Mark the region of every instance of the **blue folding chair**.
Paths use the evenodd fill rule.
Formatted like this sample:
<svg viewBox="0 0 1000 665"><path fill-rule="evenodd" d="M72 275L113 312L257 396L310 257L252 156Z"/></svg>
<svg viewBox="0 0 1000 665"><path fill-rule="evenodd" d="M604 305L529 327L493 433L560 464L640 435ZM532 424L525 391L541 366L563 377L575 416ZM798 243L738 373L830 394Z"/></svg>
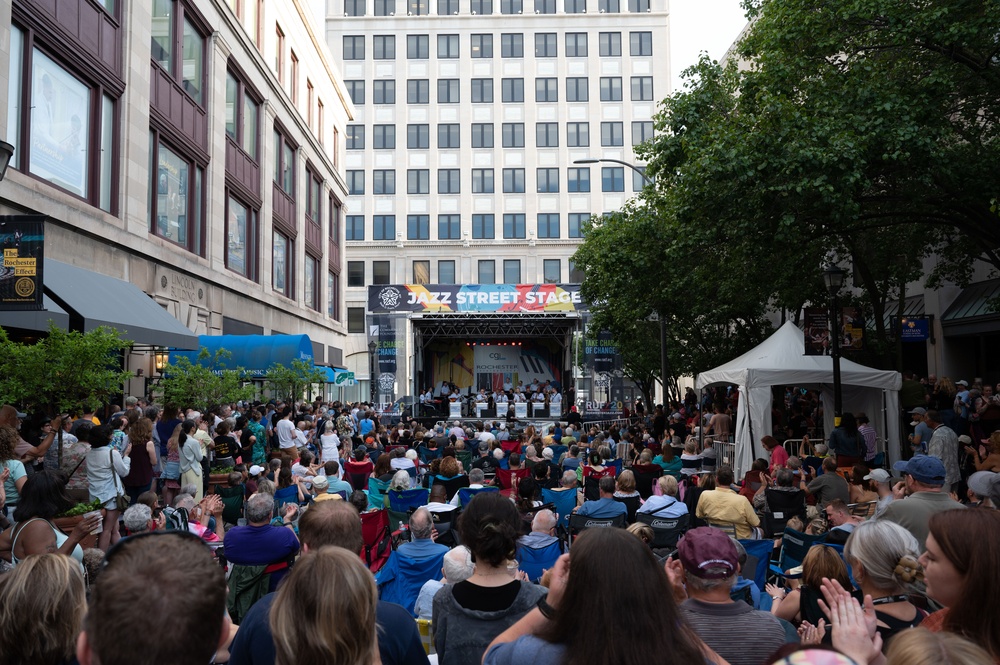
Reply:
<svg viewBox="0 0 1000 665"><path fill-rule="evenodd" d="M738 540L747 553L747 564L741 573L744 578L752 579L760 591L763 591L766 585L770 560L774 547L773 540L769 539L757 540L742 540Z"/></svg>
<svg viewBox="0 0 1000 665"><path fill-rule="evenodd" d="M389 506L392 511L403 513L407 512L411 509L423 506L428 503L429 494L429 490L424 488L413 489L400 491L396 490L389 490L388 494L389 498Z"/></svg>
<svg viewBox="0 0 1000 665"><path fill-rule="evenodd" d="M442 568L445 552L429 557L416 559L401 555L397 551L393 551L385 565L376 575L380 599L386 602L391 602L404 606L412 615L417 597L422 586L431 579L440 580L442 576Z"/></svg>
<svg viewBox="0 0 1000 665"><path fill-rule="evenodd" d="M554 444L549 446L553 452L553 461L557 463L562 455L566 453L568 449L568 446L560 444Z"/></svg>
<svg viewBox="0 0 1000 665"><path fill-rule="evenodd" d="M622 472L623 460L621 459L616 459L614 460L609 460L604 464L608 468L613 468L614 470L615 477L619 476Z"/></svg>
<svg viewBox="0 0 1000 665"><path fill-rule="evenodd" d="M827 534L809 535L786 527L782 536L782 544L777 564L771 564L769 570L772 577L781 578L786 577L785 571L800 566L810 548L815 544L824 542Z"/></svg>
<svg viewBox="0 0 1000 665"><path fill-rule="evenodd" d="M544 571L553 567L562 553L562 542L558 540L543 548L534 548L518 545L516 554L519 570L525 572L531 582L538 583Z"/></svg>
<svg viewBox="0 0 1000 665"><path fill-rule="evenodd" d="M387 481L383 482L375 478L368 478L367 492L369 503L369 508L379 510L385 508L384 499L390 483Z"/></svg>
<svg viewBox="0 0 1000 665"><path fill-rule="evenodd" d="M459 505L464 507L469 503L476 494L487 492L499 492L499 487L493 487L485 486L480 488L475 488L463 487L458 490L459 500Z"/></svg>
<svg viewBox="0 0 1000 665"><path fill-rule="evenodd" d="M577 504L577 490L568 490L558 491L548 488L542 488L542 497L543 503L551 503L555 505L558 516L558 524L564 528L568 528L569 516Z"/></svg>

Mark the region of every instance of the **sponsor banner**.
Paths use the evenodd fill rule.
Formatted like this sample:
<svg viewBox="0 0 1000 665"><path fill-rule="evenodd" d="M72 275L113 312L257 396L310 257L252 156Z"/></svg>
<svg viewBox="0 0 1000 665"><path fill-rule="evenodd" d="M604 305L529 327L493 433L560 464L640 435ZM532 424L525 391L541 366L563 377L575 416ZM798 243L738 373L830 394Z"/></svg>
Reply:
<svg viewBox="0 0 1000 665"><path fill-rule="evenodd" d="M0 246L2 250L0 257L0 310L43 310L42 294L43 290L44 216L34 215L32 216L0 216Z"/></svg>
<svg viewBox="0 0 1000 665"><path fill-rule="evenodd" d="M922 342L930 339L930 320L925 317L903 317L900 321L900 331L901 341L906 342Z"/></svg>
<svg viewBox="0 0 1000 665"><path fill-rule="evenodd" d="M588 307L582 302L579 284L540 284L448 285L430 285L405 284L401 285L377 285L368 287L368 311L374 313L439 312L498 312L523 312L527 313L585 311Z"/></svg>
<svg viewBox="0 0 1000 665"><path fill-rule="evenodd" d="M393 395L395 390L397 367L397 354L400 343L397 339L394 322L391 317L377 316L371 318L369 326L369 338L377 343L376 356L376 376L372 379L377 382L377 390L379 395Z"/></svg>
<svg viewBox="0 0 1000 665"><path fill-rule="evenodd" d="M865 327L861 312L857 307L846 307L841 309L841 351L861 351L864 347L864 337Z"/></svg>
<svg viewBox="0 0 1000 665"><path fill-rule="evenodd" d="M805 346L804 355L830 355L831 345L828 310L824 308L805 308L804 313L804 340Z"/></svg>
<svg viewBox="0 0 1000 665"><path fill-rule="evenodd" d="M606 330L599 330L596 337L590 337L586 338L585 354L593 368L597 372L610 372L618 367L619 351L617 342L612 339L612 334ZM589 328L587 332L592 332Z"/></svg>

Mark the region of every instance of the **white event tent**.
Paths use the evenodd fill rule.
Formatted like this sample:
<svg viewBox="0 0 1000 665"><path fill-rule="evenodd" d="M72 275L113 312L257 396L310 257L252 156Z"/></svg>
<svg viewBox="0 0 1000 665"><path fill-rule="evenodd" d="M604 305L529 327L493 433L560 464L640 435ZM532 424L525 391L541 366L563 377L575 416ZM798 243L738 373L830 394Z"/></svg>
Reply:
<svg viewBox="0 0 1000 665"><path fill-rule="evenodd" d="M804 334L796 325L789 321L758 346L738 358L697 376L695 385L698 390L719 385L737 385L740 393L735 421L735 470L738 479L749 470L755 457L767 457L759 440L766 434L772 434L772 386L796 386L820 391L824 406L824 431L828 433L833 430L833 373L831 356L804 356ZM887 464L900 459L899 406L898 391L902 383L899 372L878 370L841 358L841 379L843 410L868 415L879 436L886 441Z"/></svg>

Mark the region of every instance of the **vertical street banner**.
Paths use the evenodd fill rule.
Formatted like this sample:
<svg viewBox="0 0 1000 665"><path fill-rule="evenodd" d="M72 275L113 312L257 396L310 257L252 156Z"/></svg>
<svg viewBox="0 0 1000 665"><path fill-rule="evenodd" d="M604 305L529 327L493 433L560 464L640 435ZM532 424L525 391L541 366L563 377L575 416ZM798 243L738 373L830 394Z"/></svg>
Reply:
<svg viewBox="0 0 1000 665"><path fill-rule="evenodd" d="M864 347L864 338L865 326L860 309L855 307L845 307L840 310L841 322L841 347L843 351L861 351Z"/></svg>
<svg viewBox="0 0 1000 665"><path fill-rule="evenodd" d="M378 394L382 401L393 401L398 363L398 342L393 318L388 316L372 316L371 320L369 337L376 342L376 377Z"/></svg>
<svg viewBox="0 0 1000 665"><path fill-rule="evenodd" d="M31 215L29 216L0 216L0 246L3 250L0 259L0 310L42 310L44 239L44 215Z"/></svg>
<svg viewBox="0 0 1000 665"><path fill-rule="evenodd" d="M824 308L805 308L804 313L804 340L805 344L804 355L831 355L831 343L828 311Z"/></svg>

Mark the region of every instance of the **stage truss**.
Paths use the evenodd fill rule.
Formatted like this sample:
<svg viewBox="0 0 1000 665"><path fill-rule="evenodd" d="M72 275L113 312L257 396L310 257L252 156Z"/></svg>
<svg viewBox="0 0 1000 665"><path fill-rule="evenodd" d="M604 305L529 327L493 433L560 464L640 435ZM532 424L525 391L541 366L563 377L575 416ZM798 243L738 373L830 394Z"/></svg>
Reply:
<svg viewBox="0 0 1000 665"><path fill-rule="evenodd" d="M448 339L462 339L466 340L485 339L552 338L565 339L568 333L583 329L583 320L579 313L547 313L541 314L510 312L498 313L484 313L478 312L473 314L465 313L426 313L409 318L424 347L435 340Z"/></svg>

